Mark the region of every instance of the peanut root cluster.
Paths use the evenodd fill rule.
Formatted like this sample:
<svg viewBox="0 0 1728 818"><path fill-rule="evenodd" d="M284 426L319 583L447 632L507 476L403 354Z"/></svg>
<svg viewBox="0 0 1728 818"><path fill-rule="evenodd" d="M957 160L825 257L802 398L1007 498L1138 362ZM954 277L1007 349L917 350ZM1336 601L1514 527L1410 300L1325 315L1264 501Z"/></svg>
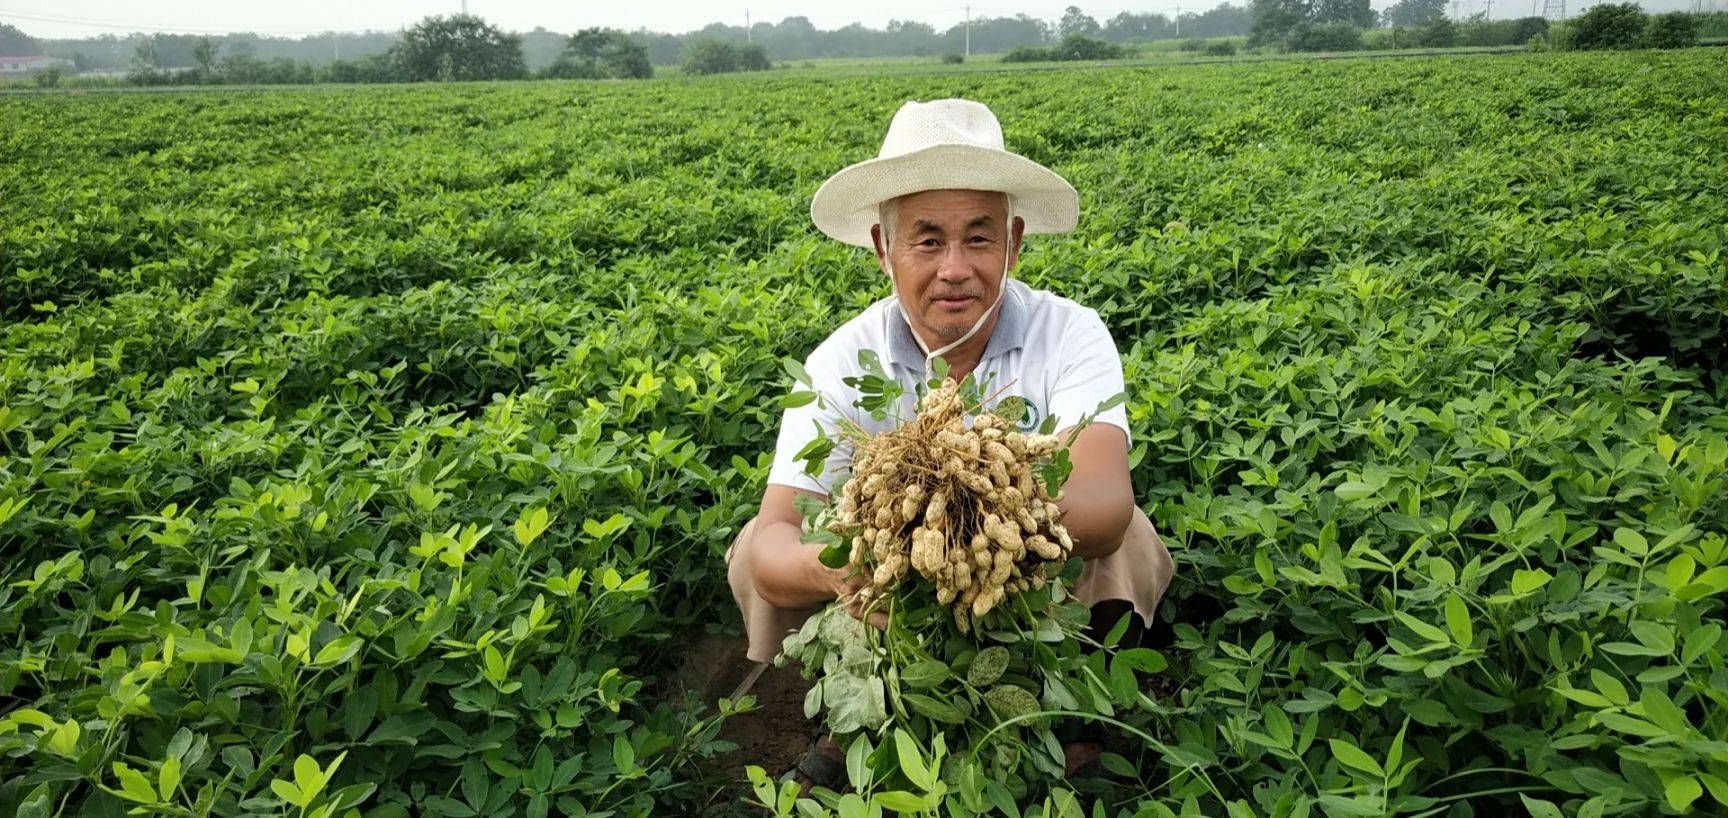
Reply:
<svg viewBox="0 0 1728 818"><path fill-rule="evenodd" d="M838 511L828 528L851 541L850 564L871 572L860 597L866 602L886 597L914 570L934 584L940 604L951 606L958 629L963 632L1010 595L1045 584L1045 564L1065 560L1072 551L1071 537L1059 521L1058 500L1034 474L1035 466L1062 446L1056 436L1018 433L1009 421L992 413L977 414L969 428L958 384L951 378L922 398L916 419L859 444L854 474L843 487Z"/></svg>

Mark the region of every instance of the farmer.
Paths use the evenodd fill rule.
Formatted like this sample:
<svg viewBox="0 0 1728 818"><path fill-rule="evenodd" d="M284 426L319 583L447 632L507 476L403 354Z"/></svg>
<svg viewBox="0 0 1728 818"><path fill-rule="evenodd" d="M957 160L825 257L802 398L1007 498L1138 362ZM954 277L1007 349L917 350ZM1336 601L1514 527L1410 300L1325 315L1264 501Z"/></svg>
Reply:
<svg viewBox="0 0 1728 818"><path fill-rule="evenodd" d="M793 497L801 492L827 497L853 454L844 442L833 450L820 474L812 478L794 456L822 431L838 430L841 412L872 435L892 426L853 406L859 394L843 380L863 373L858 353L870 349L907 391L899 417L913 416L915 388L939 356L955 379L970 375L1023 400L1028 411L1022 427L1034 428L1051 415L1062 434L1125 387L1115 342L1094 310L1010 279L1025 233L1062 233L1077 225L1078 195L1057 173L1005 149L1001 128L990 109L973 101L906 102L894 116L877 158L849 166L828 179L813 197L810 214L822 233L847 244L871 248L893 291L839 328L811 353L805 366L822 400L785 411L759 514L742 528L727 554L730 584L747 628L749 659L772 661L786 635L836 597L863 615L854 595L865 581L819 563L819 549L803 543ZM1127 456L1130 440L1126 412L1119 406L1099 414L1073 441L1061 517L1086 565L1073 592L1093 610L1092 629L1110 628L1130 609L1147 626L1174 570L1171 557L1132 494ZM822 738L794 767L807 783L833 787L845 784L840 752L830 738ZM1095 760L1101 751L1097 734L1080 725L1063 733L1069 773Z"/></svg>

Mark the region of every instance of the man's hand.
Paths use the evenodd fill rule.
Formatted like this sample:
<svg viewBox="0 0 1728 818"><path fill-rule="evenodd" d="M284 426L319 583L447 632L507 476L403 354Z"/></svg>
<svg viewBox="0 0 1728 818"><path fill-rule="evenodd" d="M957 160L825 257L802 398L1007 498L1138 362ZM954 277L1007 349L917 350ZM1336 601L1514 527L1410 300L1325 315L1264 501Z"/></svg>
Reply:
<svg viewBox="0 0 1728 818"><path fill-rule="evenodd" d="M886 612L879 609L867 611L866 603L857 595L868 583L868 577L862 568L854 570L850 565L847 569L841 569L844 573L835 587L835 594L853 617L880 629L886 629L888 625L888 616Z"/></svg>

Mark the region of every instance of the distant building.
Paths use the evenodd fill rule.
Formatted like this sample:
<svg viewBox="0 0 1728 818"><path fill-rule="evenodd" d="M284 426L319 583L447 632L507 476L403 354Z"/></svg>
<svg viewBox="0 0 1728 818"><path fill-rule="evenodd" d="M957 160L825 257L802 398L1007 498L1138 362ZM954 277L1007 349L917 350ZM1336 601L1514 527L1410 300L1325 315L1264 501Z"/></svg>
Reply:
<svg viewBox="0 0 1728 818"><path fill-rule="evenodd" d="M69 70L75 67L74 60L47 56L0 56L0 76L7 76L24 74L50 67L58 67Z"/></svg>

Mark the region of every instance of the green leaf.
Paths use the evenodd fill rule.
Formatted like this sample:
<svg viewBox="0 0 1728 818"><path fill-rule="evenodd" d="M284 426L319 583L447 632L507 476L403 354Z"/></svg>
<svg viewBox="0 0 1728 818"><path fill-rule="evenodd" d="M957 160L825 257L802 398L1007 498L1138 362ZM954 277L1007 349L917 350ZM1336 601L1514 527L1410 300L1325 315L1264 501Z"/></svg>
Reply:
<svg viewBox="0 0 1728 818"><path fill-rule="evenodd" d="M1009 664L1010 654L1005 647L997 645L984 648L975 655L968 670L967 682L974 687L984 687L992 684L1004 674Z"/></svg>
<svg viewBox="0 0 1728 818"><path fill-rule="evenodd" d="M1545 586L1553 578L1548 572L1540 567L1535 569L1520 569L1515 572L1510 587L1513 593L1520 595L1531 593Z"/></svg>
<svg viewBox="0 0 1728 818"><path fill-rule="evenodd" d="M625 735L620 734L615 737L612 749L612 759L616 769L621 774L627 774L635 770L635 752L631 743Z"/></svg>
<svg viewBox="0 0 1728 818"><path fill-rule="evenodd" d="M1385 773L1380 764L1374 759L1354 744L1344 739L1333 738L1328 740L1329 745L1335 758L1342 764L1352 769L1366 773L1371 777L1376 779L1385 777Z"/></svg>
<svg viewBox="0 0 1728 818"><path fill-rule="evenodd" d="M1012 685L998 685L985 692L984 697L987 704L1004 720L1038 712L1039 706L1036 698L1023 688Z"/></svg>
<svg viewBox="0 0 1728 818"><path fill-rule="evenodd" d="M338 637L321 648L311 664L315 666L332 666L344 663L357 654L363 645L361 638L350 634Z"/></svg>
<svg viewBox="0 0 1728 818"><path fill-rule="evenodd" d="M901 698L914 712L936 721L951 724L960 724L965 722L967 713L955 706L923 694L907 692L902 694Z"/></svg>
<svg viewBox="0 0 1728 818"><path fill-rule="evenodd" d="M1700 785L1699 780L1689 775L1677 775L1668 782L1668 787L1662 787L1662 794L1668 797L1668 805L1683 816L1688 809L1692 809L1692 802L1697 800L1704 792L1704 785Z"/></svg>
<svg viewBox="0 0 1728 818"><path fill-rule="evenodd" d="M915 741L909 733L897 728L893 735L897 759L902 773L916 786L925 791L929 791L934 786L934 777L924 760Z"/></svg>
<svg viewBox="0 0 1728 818"><path fill-rule="evenodd" d="M111 768L120 783L120 794L128 800L150 804L158 803L160 800L156 791L141 772L119 761L112 763Z"/></svg>
<svg viewBox="0 0 1728 818"><path fill-rule="evenodd" d="M927 688L935 686L951 677L948 666L939 660L931 659L919 661L907 666L900 671L899 677L902 685L918 688Z"/></svg>
<svg viewBox="0 0 1728 818"><path fill-rule="evenodd" d="M1461 647L1468 648L1473 644L1473 627L1471 618L1468 608L1459 594L1453 593L1447 597L1445 608L1445 616L1448 627L1456 644Z"/></svg>
<svg viewBox="0 0 1728 818"><path fill-rule="evenodd" d="M848 779L854 790L863 791L868 790L873 781L873 772L869 764L869 757L874 749L867 736L858 736L847 749L846 760Z"/></svg>
<svg viewBox="0 0 1728 818"><path fill-rule="evenodd" d="M1558 806L1547 800L1535 799L1521 793L1520 799L1533 818L1565 818Z"/></svg>
<svg viewBox="0 0 1728 818"><path fill-rule="evenodd" d="M885 809L910 814L922 812L925 806L924 800L916 795L902 790L895 790L876 793L871 797L871 802Z"/></svg>
<svg viewBox="0 0 1728 818"><path fill-rule="evenodd" d="M813 388L813 382L803 364L792 358L785 358L781 363L787 374L791 376L795 382Z"/></svg>
<svg viewBox="0 0 1728 818"><path fill-rule="evenodd" d="M170 754L163 762L158 773L158 782L157 789L163 801L171 801L181 781L182 771L182 765L179 757Z"/></svg>

